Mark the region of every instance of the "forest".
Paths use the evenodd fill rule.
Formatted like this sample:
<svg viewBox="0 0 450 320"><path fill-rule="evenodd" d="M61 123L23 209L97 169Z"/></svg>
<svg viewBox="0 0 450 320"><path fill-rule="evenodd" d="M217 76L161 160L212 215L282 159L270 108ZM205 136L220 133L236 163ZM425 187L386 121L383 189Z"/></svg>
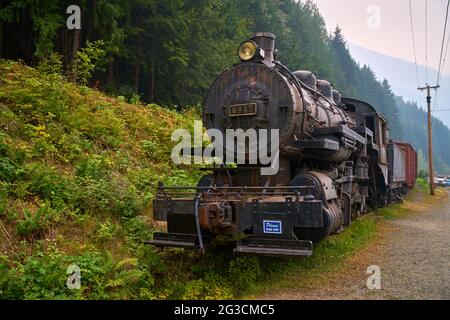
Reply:
<svg viewBox="0 0 450 320"><path fill-rule="evenodd" d="M276 34L280 60L292 70L307 69L315 72L319 78L327 79L345 95L366 100L375 106L389 121L393 139L404 140L416 128L408 128L413 116L419 117L420 111L396 98L386 80L376 78L370 67L358 65L352 58L347 47L343 31L337 26L333 34L328 34L323 19L315 5L309 1L279 0L251 0L247 1L229 0L86 0L82 1L38 0L0 0L0 58L21 60L30 65L50 68L59 67L71 81L88 85L106 93L174 108L180 111L187 106L200 105L208 87L216 76L225 68L237 62L236 49L240 42L256 31L268 31ZM437 147L438 171L448 171L450 166L450 150ZM80 9L80 29L69 30L67 23L75 12L67 9L72 5L78 5ZM439 123L435 128L435 136L450 136L450 130ZM420 139L414 139L417 149L426 150L424 131L419 130ZM399 105L412 107L399 113Z"/></svg>

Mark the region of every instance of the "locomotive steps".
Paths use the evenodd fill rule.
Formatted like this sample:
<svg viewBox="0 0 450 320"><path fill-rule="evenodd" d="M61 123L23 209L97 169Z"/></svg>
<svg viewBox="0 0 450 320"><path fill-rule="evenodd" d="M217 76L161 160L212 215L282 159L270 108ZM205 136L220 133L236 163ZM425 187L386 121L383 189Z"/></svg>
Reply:
<svg viewBox="0 0 450 320"><path fill-rule="evenodd" d="M450 251L447 245L450 240L448 230L450 226L450 207L449 190L438 189L435 197L429 196L423 182L419 181L420 185L409 195L403 204L379 210L362 219L342 234L336 236L327 243L321 244L315 259L327 259L325 264L316 264L317 269L289 273L280 277L280 281L270 285L270 289L261 287L257 289L264 293L257 297L263 299L445 299L450 298L450 280L448 268L448 259ZM367 280L373 274L374 266L379 267L381 278L380 289L369 290L367 286ZM330 258L322 257L324 249L331 246L338 251L338 257ZM344 233L348 231L353 234L349 237L356 240L357 246L347 245L348 236Z"/></svg>

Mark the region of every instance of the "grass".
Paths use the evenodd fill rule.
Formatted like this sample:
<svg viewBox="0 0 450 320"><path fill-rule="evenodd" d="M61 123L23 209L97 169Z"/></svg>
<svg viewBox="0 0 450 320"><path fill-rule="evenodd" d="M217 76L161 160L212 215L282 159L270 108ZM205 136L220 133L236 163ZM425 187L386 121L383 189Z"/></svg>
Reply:
<svg viewBox="0 0 450 320"><path fill-rule="evenodd" d="M404 218L406 216L429 209L437 201L445 199L448 195L446 190L442 188L436 189L436 197L429 196L429 189L424 186L424 181L419 179L415 189L407 196L403 203L379 209L359 219L342 233L329 237L314 247L314 254L310 259L296 260L289 260L285 263L273 262L266 265L267 276L245 292L244 297L253 298L275 289L290 289L314 286L327 279L328 273L340 270L345 266L346 259L364 248L379 235L382 224L386 221Z"/></svg>
<svg viewBox="0 0 450 320"><path fill-rule="evenodd" d="M315 246L313 257L304 259L285 259L284 261L272 260L270 261L265 258L260 258L261 262L265 267L265 277L245 292L244 296L248 298L252 298L274 289L287 289L307 287L323 279L325 274L338 270L343 264L346 258L360 250L376 237L377 231L377 219L366 219L358 219L348 228L340 234L329 237Z"/></svg>

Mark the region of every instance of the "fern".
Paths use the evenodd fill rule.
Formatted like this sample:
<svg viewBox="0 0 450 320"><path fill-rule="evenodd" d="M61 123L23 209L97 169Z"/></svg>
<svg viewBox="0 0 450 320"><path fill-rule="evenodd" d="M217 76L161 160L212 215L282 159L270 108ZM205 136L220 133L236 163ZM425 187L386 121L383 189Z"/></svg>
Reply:
<svg viewBox="0 0 450 320"><path fill-rule="evenodd" d="M122 260L117 263L116 266L116 270L119 270L124 268L124 266L126 270L129 266L135 267L138 263L138 259L134 258L129 258Z"/></svg>
<svg viewBox="0 0 450 320"><path fill-rule="evenodd" d="M108 282L106 287L109 288L127 287L128 286L139 283L143 278L145 273L140 270L136 269L131 269L133 270L129 270L120 272L116 278L109 281Z"/></svg>

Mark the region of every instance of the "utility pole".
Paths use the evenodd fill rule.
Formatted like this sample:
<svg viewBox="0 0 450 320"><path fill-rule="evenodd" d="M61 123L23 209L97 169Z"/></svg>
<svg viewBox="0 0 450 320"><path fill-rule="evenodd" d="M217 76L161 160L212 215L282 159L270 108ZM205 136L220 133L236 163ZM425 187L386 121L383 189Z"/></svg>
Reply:
<svg viewBox="0 0 450 320"><path fill-rule="evenodd" d="M427 83L426 87L419 87L418 90L422 91L427 90L427 97L428 119L428 148L429 170L429 175L430 193L431 195L435 195L434 172L433 161L433 157L432 134L432 125L431 102L431 89L437 90L440 86L439 85L433 86L429 86Z"/></svg>

